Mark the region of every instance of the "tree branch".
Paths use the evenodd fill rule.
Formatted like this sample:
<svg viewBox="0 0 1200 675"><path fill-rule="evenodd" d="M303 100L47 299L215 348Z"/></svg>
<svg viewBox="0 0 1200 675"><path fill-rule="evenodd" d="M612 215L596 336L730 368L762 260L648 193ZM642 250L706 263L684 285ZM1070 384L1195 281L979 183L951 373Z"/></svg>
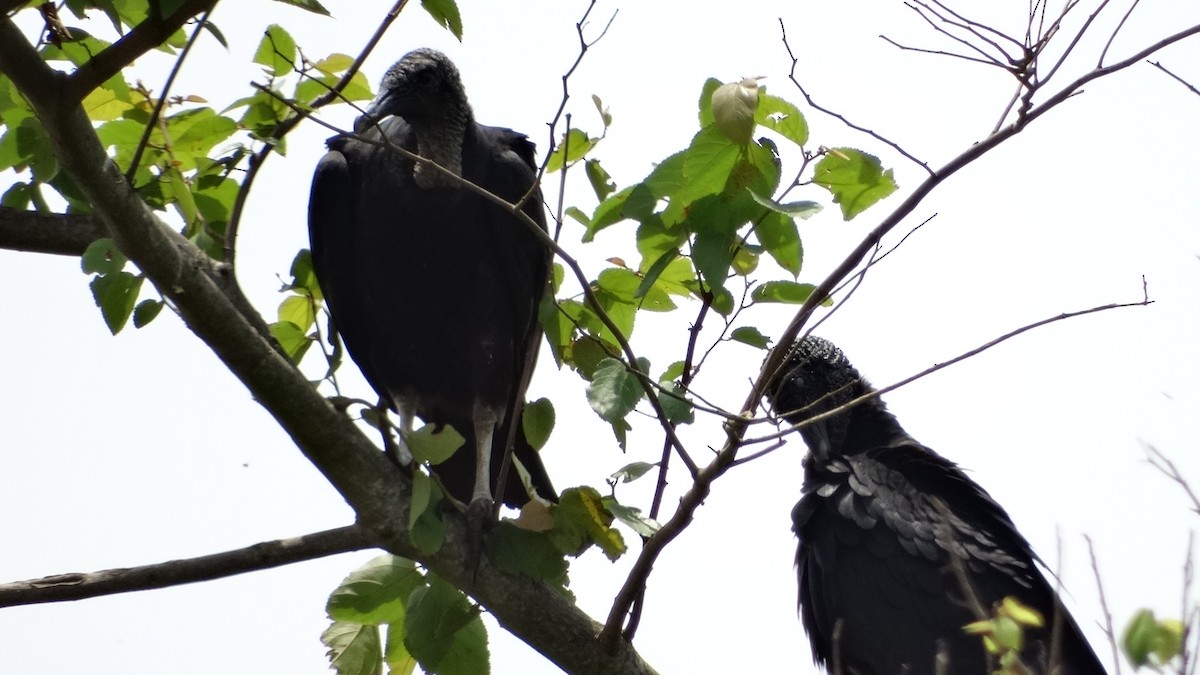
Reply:
<svg viewBox="0 0 1200 675"><path fill-rule="evenodd" d="M116 42L77 69L68 79L62 94L65 104L81 101L87 94L120 72L145 52L156 48L194 16L212 8L218 0L186 0L168 17L158 17L152 9L149 17Z"/></svg>
<svg viewBox="0 0 1200 675"><path fill-rule="evenodd" d="M104 224L91 214L46 214L0 206L0 249L70 256L80 256L94 240L109 236Z"/></svg>
<svg viewBox="0 0 1200 675"><path fill-rule="evenodd" d="M600 627L555 588L545 583L499 571L483 559L476 568L467 564L467 530L462 516L446 517L447 541L436 555L427 555L415 549L404 526L408 521L412 482L345 415L338 412L223 293L220 282L230 276L230 267L213 262L191 243L156 218L107 155L81 105L60 95L65 76L49 67L10 19L0 16L0 68L28 100L47 131L60 166L71 177L121 249L176 308L188 327L203 340L290 436L304 454L356 512L358 528L388 551L420 562L446 580L468 591L506 627L569 673L654 673L627 642L602 646L596 637Z"/></svg>
<svg viewBox="0 0 1200 675"><path fill-rule="evenodd" d="M286 539L261 543L245 548L204 556L130 568L112 569L89 573L67 573L30 580L0 584L0 607L78 600L128 592L158 589L221 578L368 548L375 545L364 530L355 525Z"/></svg>

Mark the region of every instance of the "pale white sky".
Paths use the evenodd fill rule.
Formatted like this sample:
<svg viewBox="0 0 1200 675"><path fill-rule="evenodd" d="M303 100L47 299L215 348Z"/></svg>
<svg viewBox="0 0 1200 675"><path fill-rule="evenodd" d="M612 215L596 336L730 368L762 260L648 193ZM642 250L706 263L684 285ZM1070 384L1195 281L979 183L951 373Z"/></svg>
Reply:
<svg viewBox="0 0 1200 675"><path fill-rule="evenodd" d="M1155 304L1054 324L893 393L886 399L912 435L962 465L1003 504L1043 558L1062 567L1074 612L1107 663L1095 588L1081 534L1092 535L1118 626L1140 605L1176 616L1187 537L1195 522L1181 491L1144 463L1143 442L1155 444L1199 482L1200 209L1194 200L1200 99L1144 64L1096 84L1008 144L949 180L909 220L938 216L870 275L853 299L822 329L876 385L886 385L1022 325L1060 312L1140 298L1143 274ZM353 514L241 386L175 317L164 314L147 329L109 336L75 260L0 252L5 315L4 466L0 474L0 579L12 580L189 557L347 524ZM807 108L789 82L777 18L784 18L804 83L819 101L892 138L936 166L988 133L1012 91L1004 76L975 65L895 50L877 37L881 32L907 44L945 45L900 2L829 3L753 0L712 8L676 1L597 3L589 36L619 7L609 35L592 49L570 84L576 124L597 130L590 94L609 104L615 123L597 155L621 186L643 178L654 161L684 147L695 130L695 102L704 79L764 75L770 91L796 102L808 114L814 145L853 145L878 154L896 171L901 193L849 224L832 208L800 226L806 255L801 281L816 282L923 177L890 150ZM324 599L345 574L375 553L365 552L205 584L87 601L0 610L0 640L10 672L158 674L323 673ZM814 672L796 612L790 509L799 495L803 447L798 438L779 451L733 471L718 483L693 526L659 559L637 647L662 672ZM576 56L575 24L586 3L549 0L503 3L462 0L466 37L461 45L411 6L366 67L373 85L390 62L417 45L443 49L459 64L479 121L525 130L546 150L546 125L561 98L561 76ZM390 2L328 2L336 21L259 0L222 4L213 19L231 40L231 53L210 46L196 55L173 93L202 95L217 105L243 94L258 70L248 63L263 23L281 22L311 57L358 50ZM291 258L307 241L305 217L309 179L328 131L308 124L289 137L289 155L267 163L241 228L239 280L263 314L273 315ZM643 423L623 456L583 400L581 379L544 359L530 395L554 398L560 424L543 457L558 487L593 483L630 461L657 459L662 437ZM739 406L762 357L756 350L732 345L710 364L696 386L721 404ZM586 611L603 618L637 550L615 565L594 551L572 565L573 588ZM1147 0L1111 51L1122 56L1200 18L1200 6ZM661 370L683 348L689 315L640 318L633 344ZM494 673L557 673L557 669L491 623ZM569 224L563 240L596 274L611 255L634 261L626 224L585 249ZM1200 82L1200 42L1161 53L1164 64ZM718 422L704 418L683 436L697 458L722 440ZM1006 3L987 19L1017 31L1025 3ZM774 335L787 323L787 311L755 311L756 326ZM1071 77L1094 64L1102 39L1081 43ZM591 210L590 190L575 179L566 202ZM146 59L145 83L158 89L164 60ZM622 486L619 497L637 505L651 485ZM327 111L325 119L346 127L355 114L347 108ZM797 197L829 200L815 189Z"/></svg>

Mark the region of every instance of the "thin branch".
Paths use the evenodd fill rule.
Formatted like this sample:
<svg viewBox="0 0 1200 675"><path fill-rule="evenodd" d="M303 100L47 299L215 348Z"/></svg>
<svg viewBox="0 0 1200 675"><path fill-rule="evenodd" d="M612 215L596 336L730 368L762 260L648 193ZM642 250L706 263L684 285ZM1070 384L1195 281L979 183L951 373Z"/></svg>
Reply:
<svg viewBox="0 0 1200 675"><path fill-rule="evenodd" d="M1152 65L1172 78L1187 88L1192 94L1200 95L1200 89L1185 80L1164 66L1158 61L1147 61Z"/></svg>
<svg viewBox="0 0 1200 675"><path fill-rule="evenodd" d="M1104 621L1102 629L1108 640L1110 646L1115 675L1121 675L1121 662L1118 645L1118 639L1113 624L1112 614L1108 607L1093 541L1089 535L1083 534L1084 538L1087 542L1092 571L1096 581L1099 600Z"/></svg>
<svg viewBox="0 0 1200 675"><path fill-rule="evenodd" d="M1096 9L1084 22L1055 64L1047 75L1039 80L1039 85L1044 86L1052 79L1059 69L1067 60L1074 49L1079 43L1096 19L1106 8L1111 0L1103 0ZM1064 8L1063 12L1059 17L1056 24L1062 20L1074 5L1073 3Z"/></svg>
<svg viewBox="0 0 1200 675"><path fill-rule="evenodd" d="M167 103L170 90L186 58L190 53L200 34L207 24L213 8L209 7L203 13L198 20L192 34L176 59L160 93L149 120L147 121L141 138L135 150L125 175L128 182L133 183L143 153Z"/></svg>
<svg viewBox="0 0 1200 675"><path fill-rule="evenodd" d="M1133 0L1128 9L1110 35L1108 40L1105 45L1097 62L1097 67L1102 67L1108 52L1116 38L1133 12L1139 4L1140 0Z"/></svg>
<svg viewBox="0 0 1200 675"><path fill-rule="evenodd" d="M887 144L903 156L932 174L932 170L926 162L919 159L905 150L898 144L869 129L858 125L848 120L845 116L819 105L809 94L800 83L796 76L799 59L794 53L788 41L785 23L780 19L780 25L782 40L791 62L789 78L799 90L811 107L829 116L833 117L852 129L864 133L881 142Z"/></svg>
<svg viewBox="0 0 1200 675"><path fill-rule="evenodd" d="M290 106L296 114L278 123L272 131L270 138L275 141L282 139L316 110L342 98L341 93L349 84L405 6L409 0L397 0L349 68L342 75L340 79L306 109ZM275 143L269 142L250 158L246 174L240 186L227 224L223 250L225 262L233 264L236 257L236 241L243 212L252 185L262 165L275 149Z"/></svg>
<svg viewBox="0 0 1200 675"><path fill-rule="evenodd" d="M1124 308L1148 306L1154 302L1145 295L1145 282L1143 281L1144 298L1140 301L1123 303L1112 303L1073 312L1064 313L1050 317L1022 326L950 359L935 364L913 375L858 397L836 408L814 416L797 425L789 427L778 433L763 437L748 439L744 442L761 442L780 437L796 430L841 414L870 400L877 398L955 364L978 355L1008 340L1034 329L1054 323L1095 313ZM777 411L777 416L781 416L799 411Z"/></svg>
<svg viewBox="0 0 1200 675"><path fill-rule="evenodd" d="M1153 445L1145 444L1144 449L1146 453L1148 463L1182 488L1191 502L1191 510L1200 516L1200 499L1194 491L1189 482L1182 474L1171 460Z"/></svg>
<svg viewBox="0 0 1200 675"><path fill-rule="evenodd" d="M922 18L936 31L975 52L990 65L1003 69L1009 69L1007 64L966 39L954 34L928 17L925 12L931 14L944 24L962 29L974 37L994 47L1004 59L1013 60L999 45L992 40L980 34L979 31L966 24L954 22L939 13L928 5L919 1L904 3Z"/></svg>
<svg viewBox="0 0 1200 675"><path fill-rule="evenodd" d="M81 101L92 91L119 73L144 53L157 48L194 16L211 10L217 0L186 0L168 17L160 17L157 12L151 12L149 17L135 27L114 43L77 69L68 79L62 93L62 102L67 105Z"/></svg>
<svg viewBox="0 0 1200 675"><path fill-rule="evenodd" d="M993 61L970 56L944 50L915 47L900 43L882 34L878 36L886 42L903 51L908 51L930 55L951 57L978 64L995 67L1000 65Z"/></svg>
<svg viewBox="0 0 1200 675"><path fill-rule="evenodd" d="M376 545L366 531L356 525L301 536L261 543L245 548L193 558L176 560L136 567L112 569L89 573L60 574L37 579L0 584L0 607L78 600L130 592L153 590L223 578L373 547Z"/></svg>

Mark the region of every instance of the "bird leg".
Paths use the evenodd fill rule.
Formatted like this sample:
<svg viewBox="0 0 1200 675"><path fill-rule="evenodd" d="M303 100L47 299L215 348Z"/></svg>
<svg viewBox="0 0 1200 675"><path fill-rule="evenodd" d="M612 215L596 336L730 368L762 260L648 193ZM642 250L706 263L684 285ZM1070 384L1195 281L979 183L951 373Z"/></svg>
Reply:
<svg viewBox="0 0 1200 675"><path fill-rule="evenodd" d="M492 519L493 510L493 502L490 482L492 450L492 445L498 422L498 416L495 410L477 403L474 407L473 421L476 456L476 469L472 497L466 514L468 529L468 564L473 570L477 565L481 554L484 524Z"/></svg>

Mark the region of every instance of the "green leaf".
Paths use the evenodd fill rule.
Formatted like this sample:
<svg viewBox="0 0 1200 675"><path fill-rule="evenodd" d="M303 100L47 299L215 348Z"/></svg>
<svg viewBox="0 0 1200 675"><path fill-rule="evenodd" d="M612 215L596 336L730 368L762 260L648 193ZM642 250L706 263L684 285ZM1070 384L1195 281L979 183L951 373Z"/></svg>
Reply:
<svg viewBox="0 0 1200 675"><path fill-rule="evenodd" d="M602 167L599 161L595 159L588 159L585 163L585 173L598 200L602 201L608 197L616 188L616 184L612 180L610 176Z"/></svg>
<svg viewBox="0 0 1200 675"><path fill-rule="evenodd" d="M564 585L568 567L567 562L548 534L544 532L537 532L515 526L511 521L501 521L492 528L487 537L487 558L500 569L515 574L524 574L531 577Z"/></svg>
<svg viewBox="0 0 1200 675"><path fill-rule="evenodd" d="M729 336L732 340L764 350L768 349L771 341L768 337L762 334L756 327L744 326L734 329Z"/></svg>
<svg viewBox="0 0 1200 675"><path fill-rule="evenodd" d="M757 123L772 130L796 144L802 147L808 142L809 132L805 118L796 106L780 98L766 94L765 89L760 89L758 106L754 114L754 118Z"/></svg>
<svg viewBox="0 0 1200 675"><path fill-rule="evenodd" d="M820 212L824 207L817 202L811 201L802 201L782 203L778 202L771 198L752 193L752 197L759 203L771 210L786 215L803 219L807 219Z"/></svg>
<svg viewBox="0 0 1200 675"><path fill-rule="evenodd" d="M606 349L605 344L591 336L583 336L571 344L570 362L584 379L590 381L594 378L597 370L601 362L610 357L615 350Z"/></svg>
<svg viewBox="0 0 1200 675"><path fill-rule="evenodd" d="M623 483L630 483L640 478L659 464L638 461L628 464L617 471L610 475L611 479L618 480Z"/></svg>
<svg viewBox="0 0 1200 675"><path fill-rule="evenodd" d="M636 375L628 370L623 362L612 358L605 358L599 364L587 388L587 399L593 410L603 419L610 422L622 420L632 411L644 393Z"/></svg>
<svg viewBox="0 0 1200 675"><path fill-rule="evenodd" d="M276 0L276 1L315 13L321 15L330 16L329 11L316 0Z"/></svg>
<svg viewBox="0 0 1200 675"><path fill-rule="evenodd" d="M684 396L684 389L680 385L669 382L661 383L670 393L659 391L659 400L668 421L674 424L690 424L694 422L695 416L693 405Z"/></svg>
<svg viewBox="0 0 1200 675"><path fill-rule="evenodd" d="M651 284L647 287L642 276L630 269L621 267L604 269L597 278L597 287L612 295L617 301L651 311L670 311L676 307L665 291ZM622 326L624 334L628 336L632 329L632 324L627 332Z"/></svg>
<svg viewBox="0 0 1200 675"><path fill-rule="evenodd" d="M682 377L686 366L685 361L675 361L667 367L667 369L659 376L658 381L663 382L669 382L674 381Z"/></svg>
<svg viewBox="0 0 1200 675"><path fill-rule="evenodd" d="M144 278L124 271L98 275L91 281L90 285L96 305L100 308L104 319L111 333L115 335L122 330L132 313Z"/></svg>
<svg viewBox="0 0 1200 675"><path fill-rule="evenodd" d="M272 335L295 365L302 360L313 341L300 327L290 321L278 321L268 325L268 327Z"/></svg>
<svg viewBox="0 0 1200 675"><path fill-rule="evenodd" d="M715 124L715 118L712 109L712 97L714 92L724 84L720 79L709 77L703 85L701 93L698 101L698 109L699 113L698 120L700 129Z"/></svg>
<svg viewBox="0 0 1200 675"><path fill-rule="evenodd" d="M302 295L290 295L281 302L278 309L278 321L285 321L293 323L303 331L306 331L315 324L315 306L310 298Z"/></svg>
<svg viewBox="0 0 1200 675"><path fill-rule="evenodd" d="M581 159L593 148L597 140L589 138L587 134L579 129L570 128L551 154L545 171L552 173L561 169L566 165L573 163Z"/></svg>
<svg viewBox="0 0 1200 675"><path fill-rule="evenodd" d="M635 507L626 506L618 503L614 498L608 497L602 499L605 507L616 519L632 529L635 533L644 538L651 537L661 528L661 524L654 520L641 515L641 510Z"/></svg>
<svg viewBox="0 0 1200 675"><path fill-rule="evenodd" d="M522 417L522 429L529 444L536 450L540 450L548 440L555 425L555 412L553 404L548 398L543 397L525 405Z"/></svg>
<svg viewBox="0 0 1200 675"><path fill-rule="evenodd" d="M604 106L601 99L597 95L593 94L591 97L595 107L601 118L603 125L606 129L611 126L612 120L612 116L608 108Z"/></svg>
<svg viewBox="0 0 1200 675"><path fill-rule="evenodd" d="M405 637L404 624L401 622L388 625L384 650L384 661L388 666L388 675L411 675L418 664L416 660L409 652L404 643Z"/></svg>
<svg viewBox="0 0 1200 675"><path fill-rule="evenodd" d="M559 550L570 555L579 555L592 543L596 543L610 560L617 560L627 548L619 532L611 527L613 516L605 510L602 498L594 488L584 487L566 489L561 496L559 505L554 510L554 528L550 534Z"/></svg>
<svg viewBox="0 0 1200 675"><path fill-rule="evenodd" d="M277 24L272 24L267 27L253 58L252 62L267 66L272 77L281 77L291 72L296 61L296 45L294 40L286 30Z"/></svg>
<svg viewBox="0 0 1200 675"><path fill-rule="evenodd" d="M425 582L423 576L412 561L390 554L383 554L372 559L349 574L331 594L326 605L327 614L335 620L366 624L383 624L403 621L405 614L405 604L413 591Z"/></svg>
<svg viewBox="0 0 1200 675"><path fill-rule="evenodd" d="M740 145L749 144L756 126L755 113L759 105L759 91L758 78L746 78L741 81L723 84L715 89L712 94L712 112L715 126L724 136Z"/></svg>
<svg viewBox="0 0 1200 675"><path fill-rule="evenodd" d="M751 298L753 302L774 303L803 304L815 289L815 285L804 283L798 283L785 280L781 281L768 281L754 288L751 294Z"/></svg>
<svg viewBox="0 0 1200 675"><path fill-rule="evenodd" d="M141 329L155 319L161 311L164 305L162 301L147 299L137 304L133 313L133 320L135 328Z"/></svg>
<svg viewBox="0 0 1200 675"><path fill-rule="evenodd" d="M418 659L422 668L439 675L486 675L490 670L486 630L477 610L461 592L446 582L432 574L428 576L429 585L416 588L409 600L404 624L406 634L405 643L411 654Z"/></svg>
<svg viewBox="0 0 1200 675"><path fill-rule="evenodd" d="M897 188L891 169L883 171L880 160L876 157L851 148L835 148L827 151L826 155L816 166L813 182L829 190L841 208L844 220L849 221L871 206L895 192Z"/></svg>
<svg viewBox="0 0 1200 675"><path fill-rule="evenodd" d="M450 425L444 425L438 430L437 425L427 424L406 436L406 441L415 461L437 465L449 459L465 442L465 438Z"/></svg>
<svg viewBox="0 0 1200 675"><path fill-rule="evenodd" d="M440 511L440 505L444 498L444 493L437 483L420 471L414 471L414 488L410 514L410 539L419 550L429 555L436 553L444 543L446 526Z"/></svg>
<svg viewBox="0 0 1200 675"><path fill-rule="evenodd" d="M1176 657L1183 653L1184 623L1174 619L1158 620L1152 610L1142 608L1133 617L1128 624L1122 637L1122 647L1131 664L1138 668L1149 665L1156 670L1160 670Z"/></svg>
<svg viewBox="0 0 1200 675"><path fill-rule="evenodd" d="M339 675L382 675L382 661L379 631L376 626L366 626L354 623L335 621L321 634L321 640L328 648L328 655L331 667Z"/></svg>
<svg viewBox="0 0 1200 675"><path fill-rule="evenodd" d="M803 260L803 251L796 223L791 217L772 210L755 226L754 230L758 240L779 266L796 277L801 269Z"/></svg>
<svg viewBox="0 0 1200 675"><path fill-rule="evenodd" d="M113 240L108 238L94 240L86 249L81 258L81 267L83 272L87 274L111 274L122 270L128 260L120 251Z"/></svg>
<svg viewBox="0 0 1200 675"><path fill-rule="evenodd" d="M455 0L422 0L421 5L431 17L440 25L448 29L461 43L463 36L463 27L460 12Z"/></svg>

